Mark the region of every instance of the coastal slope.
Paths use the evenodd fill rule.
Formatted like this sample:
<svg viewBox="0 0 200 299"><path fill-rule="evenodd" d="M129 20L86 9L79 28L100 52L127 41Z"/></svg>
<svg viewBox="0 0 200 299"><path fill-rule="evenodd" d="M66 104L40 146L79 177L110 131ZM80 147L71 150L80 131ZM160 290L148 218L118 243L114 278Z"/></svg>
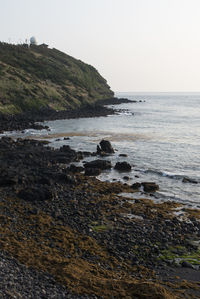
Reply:
<svg viewBox="0 0 200 299"><path fill-rule="evenodd" d="M44 109L52 109L56 111L69 110L80 108L88 104L92 104L108 98L112 98L114 94L111 90L106 81L98 72L94 67L72 57L56 49L50 49L46 44L29 46L27 45L16 45L4 43L0 43L0 114L18 114L30 111L38 111Z"/></svg>

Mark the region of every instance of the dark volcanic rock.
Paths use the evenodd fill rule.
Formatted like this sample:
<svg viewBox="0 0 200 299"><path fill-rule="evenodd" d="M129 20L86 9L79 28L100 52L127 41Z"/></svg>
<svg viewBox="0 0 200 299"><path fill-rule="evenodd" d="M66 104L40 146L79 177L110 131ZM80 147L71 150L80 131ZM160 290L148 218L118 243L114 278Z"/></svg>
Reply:
<svg viewBox="0 0 200 299"><path fill-rule="evenodd" d="M32 128L38 130L45 129L49 130L49 128L36 123L37 122L42 122L46 120L69 119L91 117L97 117L110 115L115 113L115 109L105 107L101 105L95 104L97 105L87 105L78 109L68 110L57 111L49 108L42 108L37 111L28 111L24 113L20 114L12 115L7 115L0 113L0 132L6 131L19 130L23 130L28 128Z"/></svg>
<svg viewBox="0 0 200 299"><path fill-rule="evenodd" d="M102 170L109 169L112 167L111 162L106 160L102 160L98 159L99 160L95 160L90 162L85 163L84 166L86 168L97 168Z"/></svg>
<svg viewBox="0 0 200 299"><path fill-rule="evenodd" d="M101 173L101 169L97 168L86 168L85 171L85 175L88 176L96 176L100 174Z"/></svg>
<svg viewBox="0 0 200 299"><path fill-rule="evenodd" d="M18 176L14 173L8 169L9 170L7 170L2 171L1 169L0 178L0 186L4 187L9 186L10 186L14 185L18 183Z"/></svg>
<svg viewBox="0 0 200 299"><path fill-rule="evenodd" d="M100 147L97 147L97 153L104 151L102 152L110 154L114 153L114 150L110 142L111 141L105 140L101 140L100 145Z"/></svg>
<svg viewBox="0 0 200 299"><path fill-rule="evenodd" d="M119 157L127 157L127 154L119 154Z"/></svg>
<svg viewBox="0 0 200 299"><path fill-rule="evenodd" d="M78 173L84 171L84 168L80 166L77 166L73 164L71 164L67 169L68 171L74 173Z"/></svg>
<svg viewBox="0 0 200 299"><path fill-rule="evenodd" d="M27 201L32 201L30 202L39 201L49 200L53 198L53 193L51 189L52 188L39 186L37 187L32 187L21 190L18 194L19 198L21 198Z"/></svg>
<svg viewBox="0 0 200 299"><path fill-rule="evenodd" d="M184 261L181 263L182 267L187 268L194 268L192 264L187 261Z"/></svg>
<svg viewBox="0 0 200 299"><path fill-rule="evenodd" d="M117 162L114 168L115 169L119 171L131 171L131 165L125 161L123 162Z"/></svg>
<svg viewBox="0 0 200 299"><path fill-rule="evenodd" d="M61 152L65 152L69 154L74 155L76 154L76 151L72 149L71 148L69 145L63 145L60 149Z"/></svg>
<svg viewBox="0 0 200 299"><path fill-rule="evenodd" d="M145 192L154 192L160 189L159 188L159 187L156 183L152 182L142 182L141 184L143 187Z"/></svg>
<svg viewBox="0 0 200 299"><path fill-rule="evenodd" d="M101 155L102 151L99 145L97 145L97 154L100 155Z"/></svg>
<svg viewBox="0 0 200 299"><path fill-rule="evenodd" d="M136 190L140 188L141 187L141 183L135 182L137 183L133 183L131 186L132 188Z"/></svg>
<svg viewBox="0 0 200 299"><path fill-rule="evenodd" d="M184 183L189 183L198 184L198 182L192 179L185 177L184 177L182 181Z"/></svg>
<svg viewBox="0 0 200 299"><path fill-rule="evenodd" d="M101 100L101 104L104 105L117 105L125 103L135 103L138 101L132 100L132 101L126 98L117 98L116 97L112 98L103 100Z"/></svg>
<svg viewBox="0 0 200 299"><path fill-rule="evenodd" d="M168 261L157 258L165 250L169 250L179 255L197 250L190 241L200 236L199 232L200 224L194 217L189 218L193 223L182 222L174 216L168 218L171 205L165 204L157 205L142 199L136 199L131 204L125 196L120 199L117 194L130 189L122 189L122 184L102 182L93 178L85 177L81 174L72 174L79 170L75 165L69 165L78 157L76 153L67 146L60 150L44 146L43 142L23 139L15 141L9 138L3 138L0 142L0 178L4 173L6 179L14 178L14 184L1 188L1 220L5 228L3 232L6 238L1 238L1 242L7 249L8 243L14 255L18 255L20 248L30 240L27 252L32 252L32 243L36 250L35 262L40 257L44 266L49 260L51 270L54 251L53 247L59 255L57 272L62 272L64 268L69 266L71 272L76 257L89 265L94 263L98 270L92 278L110 269L111 265L117 265L122 274L128 269L127 275L129 275L130 264L140 266L130 274L139 278L143 275L149 275L143 267L156 271L165 266ZM16 270L20 266L15 263L8 264L2 256L1 264L0 279L3 283L0 287L0 298L2 286L4 286L3 294L5 299L9 298L10 294L5 292L8 285L8 291L14 289L21 292L18 298L72 298L71 296L61 295L60 287L53 292L55 282L47 281L36 273L32 279L28 271L33 271L32 266L24 272ZM102 169L111 168L111 161L96 160L86 164L85 171L88 175L98 175ZM142 185L145 190L153 191L159 186L152 182L135 183L131 186L133 191ZM65 157L70 164L64 165L57 164L57 157ZM20 236L19 242L12 242L13 235ZM24 286L24 282L26 287L23 292L19 288ZM23 255L25 264L28 255ZM190 267L190 264L182 264L183 267ZM108 298L112 298L112 289ZM80 267L82 274L85 268ZM81 275L80 283L84 282ZM124 298L133 296L120 296ZM79 298L76 293L74 298ZM30 291L28 283L30 279ZM87 283L90 288L91 282Z"/></svg>
<svg viewBox="0 0 200 299"><path fill-rule="evenodd" d="M76 184L76 181L74 176L66 174L67 173L59 173L55 175L55 177L59 183L70 184Z"/></svg>
<svg viewBox="0 0 200 299"><path fill-rule="evenodd" d="M67 145L63 145L60 149L51 153L51 157L56 163L60 163L67 164L72 161L79 161L83 158L83 154L80 152L76 152L75 150L71 149L71 147Z"/></svg>

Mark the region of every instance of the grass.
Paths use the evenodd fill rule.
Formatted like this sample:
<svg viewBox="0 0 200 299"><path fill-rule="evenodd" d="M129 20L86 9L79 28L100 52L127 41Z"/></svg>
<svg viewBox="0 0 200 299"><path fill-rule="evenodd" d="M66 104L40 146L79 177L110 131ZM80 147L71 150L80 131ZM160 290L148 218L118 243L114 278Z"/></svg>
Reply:
<svg viewBox="0 0 200 299"><path fill-rule="evenodd" d="M176 263L180 263L184 261L186 261L192 264L193 265L200 265L200 250L192 251L193 252L188 252L187 248L186 248L182 246L177 246L173 247L169 247L169 249L165 250L163 250L159 257L159 259L164 260L171 260L175 262Z"/></svg>
<svg viewBox="0 0 200 299"><path fill-rule="evenodd" d="M96 226L91 226L92 230L98 233L103 232L109 229L109 227L105 225L94 225Z"/></svg>
<svg viewBox="0 0 200 299"><path fill-rule="evenodd" d="M85 103L90 103L113 96L113 92L95 68L85 63L55 49L44 48L40 46L36 46L29 48L25 48L19 45L12 45L4 43L0 43L0 86L1 90L0 97L0 102L2 105L1 112L6 113L20 112L32 109L40 109L41 106L50 107L57 110L63 110L69 108L76 108ZM9 105L13 105L17 108L15 110Z"/></svg>

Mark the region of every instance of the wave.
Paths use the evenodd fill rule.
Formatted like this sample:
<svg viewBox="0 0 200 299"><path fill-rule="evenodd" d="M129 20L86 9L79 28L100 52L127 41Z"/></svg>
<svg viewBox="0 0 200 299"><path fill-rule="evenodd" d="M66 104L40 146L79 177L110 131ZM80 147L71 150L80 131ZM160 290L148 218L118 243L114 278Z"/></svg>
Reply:
<svg viewBox="0 0 200 299"><path fill-rule="evenodd" d="M156 170L152 169L146 169L148 170L143 170L143 173L148 174L152 174L160 176L169 178L171 179L180 180L185 183L191 183L196 184L200 183L200 179L187 176L187 175L172 173L165 171Z"/></svg>
<svg viewBox="0 0 200 299"><path fill-rule="evenodd" d="M118 112L117 110L117 115L128 116L133 116L134 114L135 113L128 111L130 110L119 110Z"/></svg>
<svg viewBox="0 0 200 299"><path fill-rule="evenodd" d="M195 200L191 200L191 197L190 199L186 198L185 199L182 197L172 193L165 191L157 191L153 196L156 200L156 202L164 202L169 201L178 202L182 204L186 207L191 209L200 209L199 201Z"/></svg>

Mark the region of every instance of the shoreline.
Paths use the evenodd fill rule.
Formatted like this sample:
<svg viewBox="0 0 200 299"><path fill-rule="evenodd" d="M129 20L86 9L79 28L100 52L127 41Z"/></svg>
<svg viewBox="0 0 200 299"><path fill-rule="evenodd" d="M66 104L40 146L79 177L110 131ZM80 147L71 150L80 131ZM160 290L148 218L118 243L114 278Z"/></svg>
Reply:
<svg viewBox="0 0 200 299"><path fill-rule="evenodd" d="M23 114L15 115L0 115L0 132L3 133L3 131L9 131L31 129L41 130L42 129L48 129L48 127L36 123L41 122L52 120L64 119L68 119L88 117L94 117L107 116L115 113L115 109L108 108L98 105L88 105L87 107L75 110L57 111L49 109L42 110L37 112L28 112Z"/></svg>
<svg viewBox="0 0 200 299"><path fill-rule="evenodd" d="M39 111L28 111L22 114L10 115L0 114L0 133L3 133L3 131L9 131L31 129L41 130L42 129L48 129L48 127L36 123L41 122L53 120L64 119L84 118L106 116L116 114L118 110L111 108L106 107L106 105L118 105L124 103L134 103L137 101L131 101L127 99L113 98L93 104L86 105L81 108L72 110L68 110L56 111L52 109L42 109Z"/></svg>
<svg viewBox="0 0 200 299"><path fill-rule="evenodd" d="M19 139L15 141L7 137L1 137L0 142L0 180L2 219L1 238L0 243L3 254L0 258L3 265L1 276L4 276L5 267L16 259L20 265L25 265L29 271L30 279L35 284L35 279L32 274L32 269L38 273L48 273L54 281L55 285L62 283L65 298L127 298L184 298L186 294L200 299L200 273L199 269L200 263L198 242L200 235L200 211L186 209L187 219L182 221L173 213L180 205L174 202L155 203L148 199L131 199L119 195L123 192L134 194L135 190L132 186L116 182L101 182L93 176L88 176L84 174L85 169L69 165L89 155L93 156L94 160L101 159L98 153L82 152L73 150L68 146L64 146L59 149L50 148L45 141ZM4 284L0 290L4 296L12 291L4 279ZM43 288L48 294L49 286L43 277ZM23 298L25 291L22 286L21 293ZM21 273L21 281L26 279ZM6 278L9 282L9 273Z"/></svg>

